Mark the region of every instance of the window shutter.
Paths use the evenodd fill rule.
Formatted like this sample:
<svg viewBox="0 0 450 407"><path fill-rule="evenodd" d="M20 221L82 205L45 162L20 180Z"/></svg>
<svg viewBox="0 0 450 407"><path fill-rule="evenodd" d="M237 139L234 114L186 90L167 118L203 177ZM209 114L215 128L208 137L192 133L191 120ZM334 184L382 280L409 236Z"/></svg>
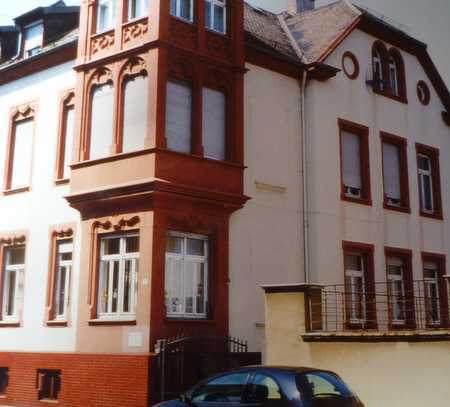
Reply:
<svg viewBox="0 0 450 407"><path fill-rule="evenodd" d="M92 111L90 139L90 159L102 158L108 156L110 153L110 148L113 141L113 124L114 96L113 87L110 83L94 88L92 95Z"/></svg>
<svg viewBox="0 0 450 407"><path fill-rule="evenodd" d="M360 138L358 135L344 131L341 132L342 141L342 167L343 181L344 185L354 188L362 189L361 164L361 153Z"/></svg>
<svg viewBox="0 0 450 407"><path fill-rule="evenodd" d="M31 171L32 151L33 140L34 120L19 121L15 126L13 153L13 166L10 189L14 189L27 186L30 180Z"/></svg>
<svg viewBox="0 0 450 407"><path fill-rule="evenodd" d="M187 153L191 153L192 108L192 91L190 87L183 84L172 82L167 82L166 133L167 148L175 151Z"/></svg>
<svg viewBox="0 0 450 407"><path fill-rule="evenodd" d="M136 151L144 148L145 137L147 132L148 104L148 83L147 76L142 76L142 75L127 80L124 88L123 129L123 141L122 152Z"/></svg>
<svg viewBox="0 0 450 407"><path fill-rule="evenodd" d="M224 93L207 88L203 88L203 140L204 156L220 160L224 160L225 158L226 110L226 98Z"/></svg>
<svg viewBox="0 0 450 407"><path fill-rule="evenodd" d="M400 200L401 198L400 164L400 154L398 146L388 143L383 143L383 162L384 184L384 188L386 196L390 198Z"/></svg>

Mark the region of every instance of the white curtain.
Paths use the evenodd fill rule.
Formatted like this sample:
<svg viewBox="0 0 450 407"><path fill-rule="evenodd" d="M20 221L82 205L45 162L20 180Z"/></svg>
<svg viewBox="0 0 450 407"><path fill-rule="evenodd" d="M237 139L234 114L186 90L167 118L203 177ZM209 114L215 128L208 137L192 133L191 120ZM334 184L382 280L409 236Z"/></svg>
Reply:
<svg viewBox="0 0 450 407"><path fill-rule="evenodd" d="M399 156L400 152L398 146L388 143L383 143L383 162L384 182L384 186L385 194L390 198L397 199L401 199L400 167L400 160Z"/></svg>
<svg viewBox="0 0 450 407"><path fill-rule="evenodd" d="M343 181L344 185L354 188L362 189L361 164L361 151L360 138L358 135L344 131L341 132L342 141L342 165Z"/></svg>
<svg viewBox="0 0 450 407"><path fill-rule="evenodd" d="M191 153L192 108L192 91L190 87L183 84L172 82L167 82L167 89L166 114L166 134L167 148L175 151L187 153Z"/></svg>
<svg viewBox="0 0 450 407"><path fill-rule="evenodd" d="M219 160L225 160L226 118L226 98L223 92L221 92L207 88L203 88L203 139L204 157L213 158Z"/></svg>

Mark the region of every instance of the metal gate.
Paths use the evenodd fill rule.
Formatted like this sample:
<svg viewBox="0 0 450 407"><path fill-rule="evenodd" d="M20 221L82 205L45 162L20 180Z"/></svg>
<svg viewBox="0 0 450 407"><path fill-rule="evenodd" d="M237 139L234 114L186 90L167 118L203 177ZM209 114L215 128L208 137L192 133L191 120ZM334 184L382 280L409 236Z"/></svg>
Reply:
<svg viewBox="0 0 450 407"><path fill-rule="evenodd" d="M159 340L156 347L158 353L156 366L157 370L156 374L158 398L159 401L175 398L195 384L211 375L241 366L261 363L261 354L248 352L247 342L233 337L207 336L195 336L181 335L174 338Z"/></svg>

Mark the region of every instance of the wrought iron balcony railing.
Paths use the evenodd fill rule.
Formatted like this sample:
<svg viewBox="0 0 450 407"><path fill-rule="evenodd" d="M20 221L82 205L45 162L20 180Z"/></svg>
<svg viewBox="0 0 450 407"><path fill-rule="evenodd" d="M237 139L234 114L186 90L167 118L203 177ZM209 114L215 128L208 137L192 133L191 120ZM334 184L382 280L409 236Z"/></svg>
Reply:
<svg viewBox="0 0 450 407"><path fill-rule="evenodd" d="M429 280L412 281L407 288L402 282L394 281L387 283L375 283L372 290L368 291L354 285L349 284L326 286L308 297L308 310L309 332L326 332L333 333L351 331L393 332L398 331L431 331L450 328L449 321L449 308L447 287L445 281Z"/></svg>

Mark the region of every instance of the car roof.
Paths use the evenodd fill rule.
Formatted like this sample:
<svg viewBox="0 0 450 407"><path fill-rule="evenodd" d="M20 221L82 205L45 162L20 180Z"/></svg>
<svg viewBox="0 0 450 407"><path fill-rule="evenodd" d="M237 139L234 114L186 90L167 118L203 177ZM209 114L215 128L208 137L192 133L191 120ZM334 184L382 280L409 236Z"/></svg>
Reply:
<svg viewBox="0 0 450 407"><path fill-rule="evenodd" d="M319 371L324 372L335 374L335 373L327 370L315 368L308 367L292 366L268 365L252 365L248 366L244 366L233 370L242 370L247 369L256 370L277 372L296 373L315 372Z"/></svg>

